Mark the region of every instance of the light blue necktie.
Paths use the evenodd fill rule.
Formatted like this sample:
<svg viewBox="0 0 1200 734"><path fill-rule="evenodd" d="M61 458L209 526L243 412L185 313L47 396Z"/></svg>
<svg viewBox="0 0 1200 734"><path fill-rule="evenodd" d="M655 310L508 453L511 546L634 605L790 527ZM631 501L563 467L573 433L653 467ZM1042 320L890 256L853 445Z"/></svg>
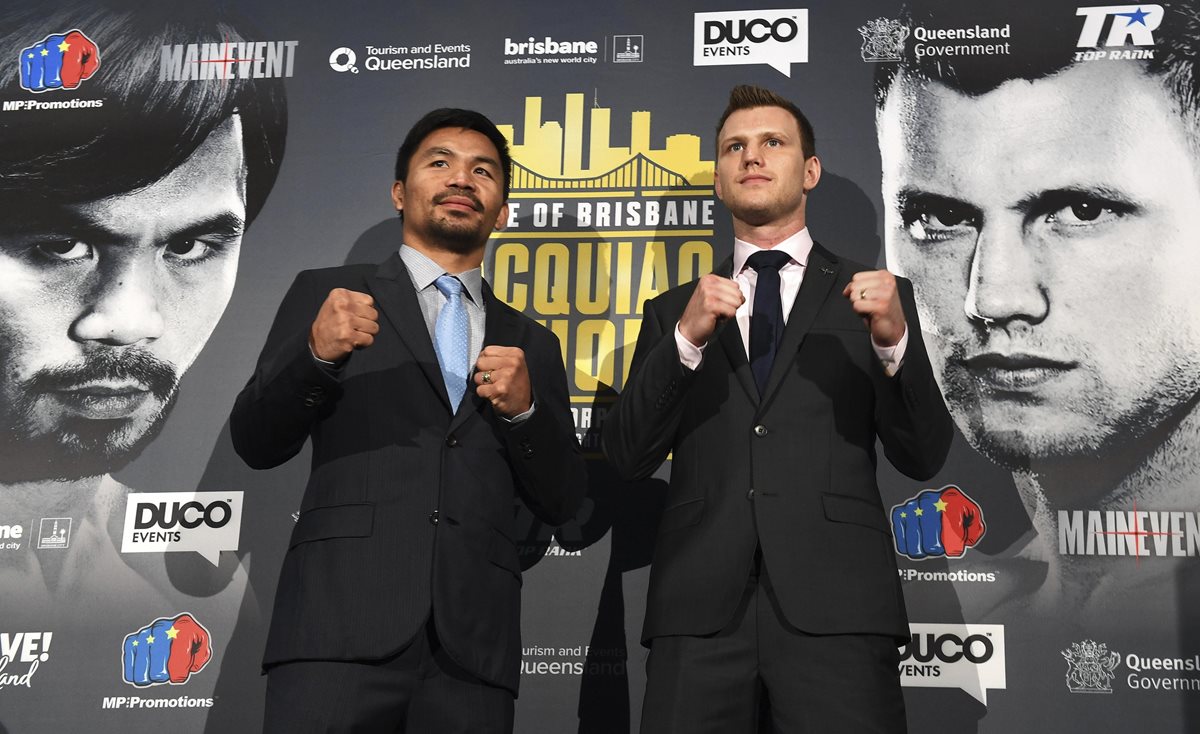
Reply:
<svg viewBox="0 0 1200 734"><path fill-rule="evenodd" d="M447 300L440 310L435 323L434 345L441 369L443 378L452 409L456 410L467 388L469 336L468 317L462 295L463 285L455 276L444 274L436 279L435 286Z"/></svg>

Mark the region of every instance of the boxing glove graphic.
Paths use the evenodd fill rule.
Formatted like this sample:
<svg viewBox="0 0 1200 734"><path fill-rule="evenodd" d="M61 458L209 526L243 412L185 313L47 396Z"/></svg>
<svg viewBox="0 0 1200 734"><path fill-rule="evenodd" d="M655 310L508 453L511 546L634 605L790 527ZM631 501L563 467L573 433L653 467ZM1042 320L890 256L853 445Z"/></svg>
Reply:
<svg viewBox="0 0 1200 734"><path fill-rule="evenodd" d="M126 636L123 646L123 677L125 682L140 687L167 683L178 684L185 683L190 675L203 669L212 656L211 636L207 629L189 614L181 614L173 618L160 618L138 631Z"/></svg>
<svg viewBox="0 0 1200 734"><path fill-rule="evenodd" d="M956 486L949 485L939 490L927 489L912 498L893 507L891 513L892 527L898 553L913 559L944 556L953 558L962 557L966 548L975 546L984 535L986 528L981 507Z"/></svg>
<svg viewBox="0 0 1200 734"><path fill-rule="evenodd" d="M22 50L19 57L20 87L33 92L42 92L57 89L76 89L81 81L90 78L99 67L100 57L98 46L80 31L76 29L63 34L51 34L42 41Z"/></svg>

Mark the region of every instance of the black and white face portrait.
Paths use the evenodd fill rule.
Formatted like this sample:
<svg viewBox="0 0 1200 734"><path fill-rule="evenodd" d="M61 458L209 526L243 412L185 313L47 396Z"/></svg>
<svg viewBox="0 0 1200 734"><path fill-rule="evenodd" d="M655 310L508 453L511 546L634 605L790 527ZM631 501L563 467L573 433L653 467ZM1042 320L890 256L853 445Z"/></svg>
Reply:
<svg viewBox="0 0 1200 734"><path fill-rule="evenodd" d="M969 97L939 83L898 76L878 117L888 266L913 280L937 378L957 423L973 446L999 463L1018 469L1062 459L1105 455L1112 448L1147 440L1148 433L1190 411L1200 388L1200 306L1193 283L1200 268L1200 241L1194 222L1200 207L1200 174L1196 143L1175 102L1159 81L1133 63L1081 63L1039 80L1009 80L987 93Z"/></svg>
<svg viewBox="0 0 1200 734"><path fill-rule="evenodd" d="M179 378L194 361L214 329L232 294L245 218L245 171L240 120L235 115L219 125L189 158L163 178L140 189L92 201L52 208L47 215L12 216L0 225L0 379L0 482L72 479L106 473L127 463L155 436L173 400Z"/></svg>

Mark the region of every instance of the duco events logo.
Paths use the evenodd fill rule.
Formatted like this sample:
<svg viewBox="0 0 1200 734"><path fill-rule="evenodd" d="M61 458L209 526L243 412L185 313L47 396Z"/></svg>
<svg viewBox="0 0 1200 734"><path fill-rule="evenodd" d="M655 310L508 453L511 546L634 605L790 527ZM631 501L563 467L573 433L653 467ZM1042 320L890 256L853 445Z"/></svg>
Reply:
<svg viewBox="0 0 1200 734"><path fill-rule="evenodd" d="M1155 46L1153 31L1159 27L1164 17L1164 11L1161 5L1121 5L1115 6L1078 7L1076 14L1084 19L1076 47L1090 50L1075 52L1075 61L1145 59L1154 59L1154 48L1112 48L1130 45L1142 47ZM1100 39L1106 27L1109 31L1102 44ZM1108 48L1096 48L1102 45Z"/></svg>
<svg viewBox="0 0 1200 734"><path fill-rule="evenodd" d="M78 28L61 33L50 34L41 41L22 50L19 55L20 83L21 88L36 93L59 90L73 90L96 73L100 65L100 48Z"/></svg>
<svg viewBox="0 0 1200 734"><path fill-rule="evenodd" d="M498 126L510 142L514 161L509 216L505 230L495 234L484 269L498 297L550 328L561 341L576 429L588 454L598 455L598 427L625 379L641 325L644 302L675 285L692 280L713 269L713 161L701 159L699 136L688 134L669 135L661 148L651 146L651 111L631 112L629 144L613 145L610 139L611 109L595 104L588 110L590 139L585 142L585 97L579 93L566 95L564 122L542 120L542 97L526 97L520 145L513 125Z"/></svg>
<svg viewBox="0 0 1200 734"><path fill-rule="evenodd" d="M285 41L254 41L164 45L161 49L159 80L174 82L260 78L289 78L293 76L296 51L299 42L295 40Z"/></svg>
<svg viewBox="0 0 1200 734"><path fill-rule="evenodd" d="M200 554L214 565L218 564L220 551L237 551L239 541L243 499L243 492L131 493L128 498L121 553L176 552L192 551Z"/></svg>
<svg viewBox="0 0 1200 734"><path fill-rule="evenodd" d="M187 683L191 676L203 670L213 656L210 631L190 614L183 613L169 618L159 618L137 631L125 636L122 647L122 676L125 683L138 687L146 687L164 684L179 685Z"/></svg>
<svg viewBox="0 0 1200 734"><path fill-rule="evenodd" d="M431 43L417 46L399 45L373 46L364 46L362 68L371 72L414 71L437 69L450 69L469 68L471 64L471 46L465 43L453 44ZM359 74L359 54L352 47L344 46L333 50L327 60L332 70L339 73L349 72Z"/></svg>
<svg viewBox="0 0 1200 734"><path fill-rule="evenodd" d="M938 490L928 489L905 501L893 506L890 514L897 553L914 560L945 557L958 558L963 556L967 548L976 546L986 532L982 507L957 486L948 485Z"/></svg>
<svg viewBox="0 0 1200 734"><path fill-rule="evenodd" d="M987 690L1004 690L1006 686L1005 639L1003 625L979 624L942 624L910 623L911 640L901 651L900 673L902 685L906 687L932 687L960 689L987 706Z"/></svg>
<svg viewBox="0 0 1200 734"><path fill-rule="evenodd" d="M808 62L808 11L804 9L773 9L767 10L733 11L695 13L693 66L766 64L790 78L791 64Z"/></svg>
<svg viewBox="0 0 1200 734"><path fill-rule="evenodd" d="M50 658L50 648L53 636L52 632L18 632L14 633L0 632L0 693L4 688L21 686L32 688L32 681L41 664L48 662Z"/></svg>

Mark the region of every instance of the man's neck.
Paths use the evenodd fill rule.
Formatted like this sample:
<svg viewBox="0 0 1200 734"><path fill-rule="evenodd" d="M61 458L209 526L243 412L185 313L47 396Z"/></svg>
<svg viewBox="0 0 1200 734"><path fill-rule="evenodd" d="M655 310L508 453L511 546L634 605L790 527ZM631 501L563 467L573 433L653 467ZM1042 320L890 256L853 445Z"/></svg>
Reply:
<svg viewBox="0 0 1200 734"><path fill-rule="evenodd" d="M96 476L62 481L38 481L11 483L0 482L0 500L3 504L6 515L30 519L59 516L79 518L99 510L112 509L107 506L110 501L118 498L107 496L114 493L101 490L109 486L122 487L107 475Z"/></svg>
<svg viewBox="0 0 1200 734"><path fill-rule="evenodd" d="M481 267L486 245L486 241L477 248L465 254L452 250L430 245L419 238L410 236L406 231L404 241L405 245L419 252L427 257L448 273L455 275Z"/></svg>
<svg viewBox="0 0 1200 734"><path fill-rule="evenodd" d="M733 224L734 236L738 239L762 248L771 248L806 228L806 220L802 210L785 219L760 225L755 225L733 218Z"/></svg>

